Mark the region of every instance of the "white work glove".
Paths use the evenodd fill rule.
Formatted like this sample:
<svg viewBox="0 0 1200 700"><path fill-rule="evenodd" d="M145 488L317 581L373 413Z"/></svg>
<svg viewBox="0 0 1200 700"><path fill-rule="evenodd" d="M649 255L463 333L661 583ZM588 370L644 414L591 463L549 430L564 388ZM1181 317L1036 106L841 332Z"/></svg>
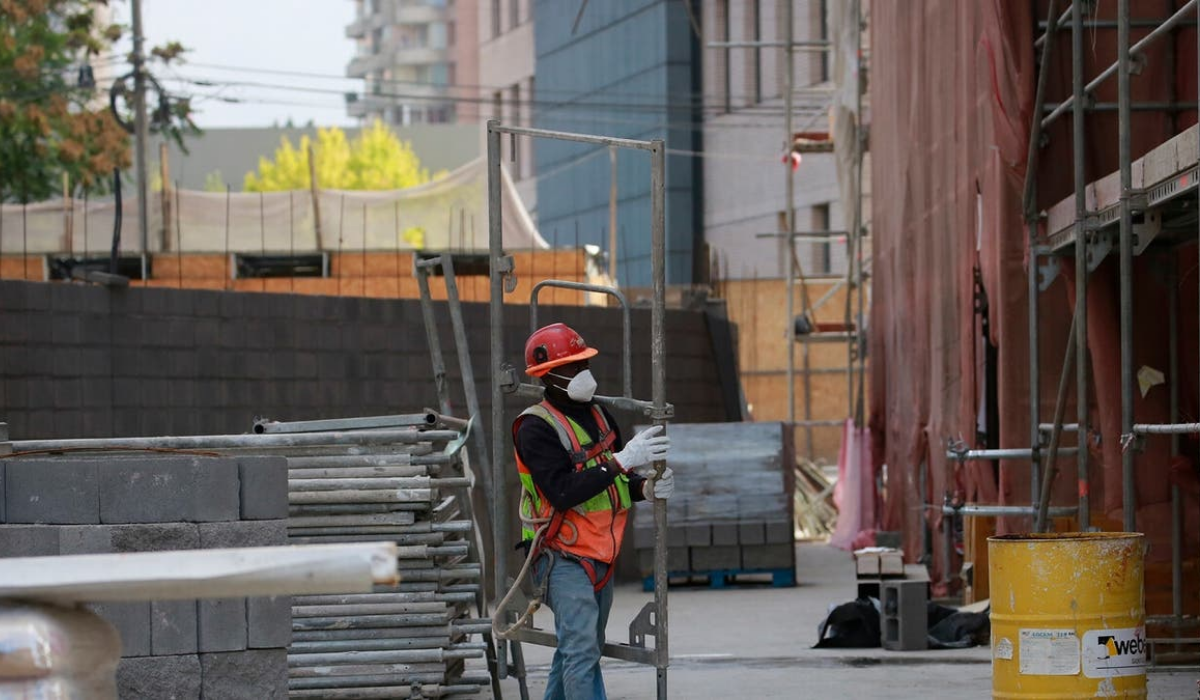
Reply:
<svg viewBox="0 0 1200 700"><path fill-rule="evenodd" d="M651 462L665 459L669 451L670 439L667 435L659 436L664 426L653 426L642 431L636 435L614 456L623 469L628 470L645 465Z"/></svg>
<svg viewBox="0 0 1200 700"><path fill-rule="evenodd" d="M674 484L673 471L668 467L663 470L662 474L657 480L652 477L646 479L643 483L643 497L647 500L662 499L664 500L670 498L674 491Z"/></svg>

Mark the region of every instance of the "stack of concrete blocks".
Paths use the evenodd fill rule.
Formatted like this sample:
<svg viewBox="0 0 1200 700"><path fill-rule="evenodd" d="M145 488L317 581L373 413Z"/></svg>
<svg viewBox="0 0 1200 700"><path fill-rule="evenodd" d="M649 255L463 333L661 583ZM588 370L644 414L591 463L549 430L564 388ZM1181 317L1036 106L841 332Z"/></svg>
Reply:
<svg viewBox="0 0 1200 700"><path fill-rule="evenodd" d="M723 585L726 577L752 573L771 573L774 585L795 585L795 562L793 513L794 465L793 441L782 423L722 423L718 424L672 424L667 428L673 444L668 464L675 473L676 493L668 502L668 570L672 577L705 576L715 588ZM654 520L650 504L635 506L634 544L642 577L653 575Z"/></svg>
<svg viewBox="0 0 1200 700"><path fill-rule="evenodd" d="M0 461L0 557L47 556L286 545L287 461L278 457L212 457L185 455L119 456L68 454L51 456L7 457ZM119 630L123 648L117 678L121 698L174 698L178 700L259 700L288 697L286 649L291 640L290 597L218 600L103 603L90 606Z"/></svg>

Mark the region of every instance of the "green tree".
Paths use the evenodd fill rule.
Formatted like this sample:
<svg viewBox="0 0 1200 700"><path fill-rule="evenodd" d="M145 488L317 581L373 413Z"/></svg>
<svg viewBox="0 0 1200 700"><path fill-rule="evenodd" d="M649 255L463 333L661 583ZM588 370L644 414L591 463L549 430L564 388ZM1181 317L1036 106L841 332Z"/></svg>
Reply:
<svg viewBox="0 0 1200 700"><path fill-rule="evenodd" d="M87 188L102 187L106 176L115 168L127 168L130 163L128 135L107 109L96 109L91 105L94 89L78 86L73 67L80 56L96 56L121 35L119 26L97 27L91 3L83 0L0 0L0 201L28 202L44 199L61 192L61 176L65 172L72 182Z"/></svg>
<svg viewBox="0 0 1200 700"><path fill-rule="evenodd" d="M319 129L315 143L305 134L296 148L285 136L272 159L260 158L258 171L246 173L243 189L250 192L306 189L311 187L308 152L311 145L315 155L315 168L320 188L352 190L376 190L401 189L423 184L444 174L439 173L431 177L427 169L423 168L408 142L401 140L379 120L366 128L351 142L341 128Z"/></svg>
<svg viewBox="0 0 1200 700"><path fill-rule="evenodd" d="M107 95L98 95L93 80L87 80L87 60L109 49L122 33L121 25L99 26L93 9L108 0L0 0L0 201L32 202L60 194L63 173L74 186L93 191L105 190L114 169L125 170L131 165L128 110L129 90L121 90L130 76L118 77L115 93L126 100L126 109L109 109ZM173 100L158 90L158 103L151 117L154 128L181 142L184 131L196 131L187 100ZM165 63L177 59L184 50L177 42L152 49L151 58Z"/></svg>

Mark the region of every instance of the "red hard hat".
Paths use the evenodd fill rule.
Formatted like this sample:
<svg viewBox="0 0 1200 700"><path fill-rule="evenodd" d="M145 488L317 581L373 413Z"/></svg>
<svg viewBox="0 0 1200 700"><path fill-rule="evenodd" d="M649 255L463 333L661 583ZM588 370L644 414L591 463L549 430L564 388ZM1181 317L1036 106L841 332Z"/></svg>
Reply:
<svg viewBox="0 0 1200 700"><path fill-rule="evenodd" d="M555 368L596 356L599 352L593 348L589 348L581 336L574 330L562 323L557 323L537 329L528 339L525 347L526 373L533 377L540 377Z"/></svg>

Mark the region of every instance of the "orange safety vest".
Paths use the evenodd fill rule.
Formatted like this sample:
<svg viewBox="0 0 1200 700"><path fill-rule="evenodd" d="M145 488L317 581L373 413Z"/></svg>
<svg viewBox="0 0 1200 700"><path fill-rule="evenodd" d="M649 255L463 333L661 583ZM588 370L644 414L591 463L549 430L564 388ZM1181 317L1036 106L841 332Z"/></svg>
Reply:
<svg viewBox="0 0 1200 700"><path fill-rule="evenodd" d="M522 521L522 534L525 541L533 540L541 520L550 522L543 546L559 551L569 556L612 564L620 550L631 501L628 476L620 472L608 488L558 517L548 500L534 482L530 471L517 453L516 458L522 489L519 511ZM543 419L554 428L564 449L568 452L577 472L611 462L616 466L612 451L616 436L599 407L592 405L592 412L600 431L599 440L595 444L583 428L549 403L544 401L525 410L513 424L514 440L521 422L532 417Z"/></svg>

